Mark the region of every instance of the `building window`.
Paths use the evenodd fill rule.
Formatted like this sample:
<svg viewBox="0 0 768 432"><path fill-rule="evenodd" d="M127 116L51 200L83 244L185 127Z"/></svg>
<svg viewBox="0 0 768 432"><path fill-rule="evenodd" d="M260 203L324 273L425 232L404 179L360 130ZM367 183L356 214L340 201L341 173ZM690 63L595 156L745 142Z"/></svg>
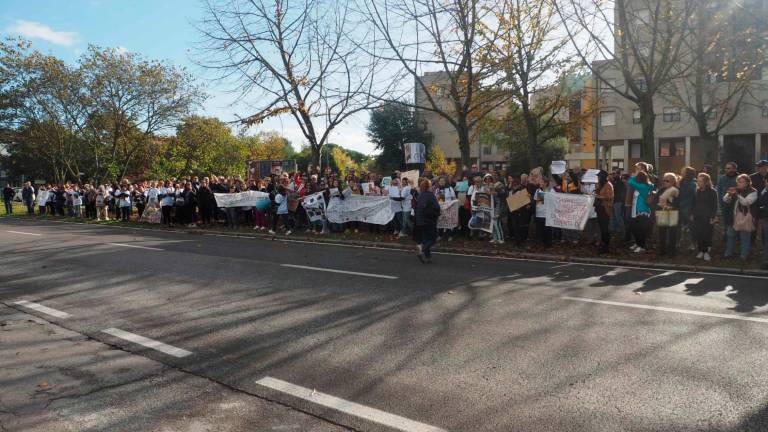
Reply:
<svg viewBox="0 0 768 432"><path fill-rule="evenodd" d="M493 146L491 145L484 145L483 148L483 155L491 155L493 150Z"/></svg>
<svg viewBox="0 0 768 432"><path fill-rule="evenodd" d="M704 107L704 111L705 117L708 120L713 120L717 119L717 110L716 108Z"/></svg>
<svg viewBox="0 0 768 432"><path fill-rule="evenodd" d="M636 79L635 82L636 85L641 91L646 92L647 90L647 84L645 79L643 78L638 78L640 79Z"/></svg>
<svg viewBox="0 0 768 432"><path fill-rule="evenodd" d="M659 142L659 157L681 156L685 156L685 146L684 142Z"/></svg>
<svg viewBox="0 0 768 432"><path fill-rule="evenodd" d="M768 118L768 101L766 101L763 103L762 112L762 116Z"/></svg>
<svg viewBox="0 0 768 432"><path fill-rule="evenodd" d="M678 122L681 120L681 116L679 108L669 107L663 109L663 122Z"/></svg>
<svg viewBox="0 0 768 432"><path fill-rule="evenodd" d="M630 158L635 159L640 159L642 155L642 148L641 143L630 143Z"/></svg>
<svg viewBox="0 0 768 432"><path fill-rule="evenodd" d="M604 82L601 82L601 84L602 89L601 92L603 94L607 94L614 93L614 89L616 86L616 79L610 78L604 79Z"/></svg>
<svg viewBox="0 0 768 432"><path fill-rule="evenodd" d="M763 66L761 69L761 80L768 80L768 66Z"/></svg>
<svg viewBox="0 0 768 432"><path fill-rule="evenodd" d="M641 122L641 113L639 109L635 109L634 111L633 109L633 124L640 124Z"/></svg>
<svg viewBox="0 0 768 432"><path fill-rule="evenodd" d="M575 127L573 130L573 140L576 141L580 142L582 138L582 128L580 127Z"/></svg>
<svg viewBox="0 0 768 432"><path fill-rule="evenodd" d="M616 111L600 111L600 126L616 126Z"/></svg>

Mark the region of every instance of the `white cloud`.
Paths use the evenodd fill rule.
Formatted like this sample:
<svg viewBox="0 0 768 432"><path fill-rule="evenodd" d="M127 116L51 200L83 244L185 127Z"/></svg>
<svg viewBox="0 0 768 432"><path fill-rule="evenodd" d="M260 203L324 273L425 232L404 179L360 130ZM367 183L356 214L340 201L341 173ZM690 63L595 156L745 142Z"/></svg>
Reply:
<svg viewBox="0 0 768 432"><path fill-rule="evenodd" d="M40 39L57 45L70 46L75 44L79 35L75 32L54 31L51 27L41 23L23 20L17 20L13 26L6 30L11 33L16 33L22 36L32 39Z"/></svg>
<svg viewBox="0 0 768 432"><path fill-rule="evenodd" d="M127 54L129 51L126 47L122 46L118 46L114 48L114 49L116 53L122 56L123 55Z"/></svg>

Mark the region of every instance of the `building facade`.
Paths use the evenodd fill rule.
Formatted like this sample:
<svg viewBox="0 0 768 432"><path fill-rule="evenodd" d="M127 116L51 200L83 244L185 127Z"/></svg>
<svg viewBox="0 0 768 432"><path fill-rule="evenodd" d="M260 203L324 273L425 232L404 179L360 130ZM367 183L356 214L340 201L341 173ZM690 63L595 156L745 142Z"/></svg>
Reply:
<svg viewBox="0 0 768 432"><path fill-rule="evenodd" d="M753 170L755 161L768 158L768 64L762 56L767 54L759 48L738 52L745 60L764 65L755 69L749 79L749 90L738 104L738 111L735 104L718 105L718 109L737 113L733 120L722 128L714 145L708 145L700 137L695 120L687 111L685 107L668 96L658 95L653 100L655 123L654 155L643 155L641 145L642 131L638 106L617 93L627 88L622 73L608 61L593 63L593 69L602 71L596 91L600 103L593 122L595 141L598 147L602 167L626 169L638 161L657 162L656 172L680 172L681 167L690 166L701 169L708 165L716 169L729 161L736 161L743 172ZM714 104L725 99L725 95L732 91L735 73L723 78L718 72L728 67L729 59L713 58L703 59L715 71L698 90L705 93L702 97ZM764 24L756 26L761 40L768 41L768 1L752 0L753 5L747 12ZM713 108L706 117L711 129L717 125L722 113ZM643 16L642 9L648 3L640 1L628 1L627 5L635 5L637 16ZM670 84L679 88L686 86L686 91L695 92L688 81L678 80ZM730 7L727 2L712 1L707 7L716 13L718 7ZM723 51L732 52L732 48L725 46ZM636 84L643 85L642 81L637 77Z"/></svg>

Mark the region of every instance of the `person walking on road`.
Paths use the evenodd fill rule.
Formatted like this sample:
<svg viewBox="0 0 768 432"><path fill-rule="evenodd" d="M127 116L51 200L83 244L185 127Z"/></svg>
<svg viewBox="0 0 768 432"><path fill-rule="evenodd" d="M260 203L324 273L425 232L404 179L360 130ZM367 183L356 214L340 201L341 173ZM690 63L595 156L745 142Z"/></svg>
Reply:
<svg viewBox="0 0 768 432"><path fill-rule="evenodd" d="M417 247L417 256L422 263L431 263L431 248L434 244L437 238L437 222L440 215L440 206L434 194L431 189L432 187L431 181L427 179L422 179L419 184L419 194L417 198L415 213L415 219L417 235L417 240L421 242Z"/></svg>

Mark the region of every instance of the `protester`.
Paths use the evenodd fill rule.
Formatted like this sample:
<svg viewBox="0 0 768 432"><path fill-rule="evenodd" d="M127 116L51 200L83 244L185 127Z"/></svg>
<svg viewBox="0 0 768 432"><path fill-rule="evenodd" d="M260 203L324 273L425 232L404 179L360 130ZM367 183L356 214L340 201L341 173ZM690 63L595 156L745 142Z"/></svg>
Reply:
<svg viewBox="0 0 768 432"><path fill-rule="evenodd" d="M550 180L542 176L539 179L539 185L534 195L535 199L535 219L536 233L539 241L545 249L552 247L552 228L546 225L546 221L547 205L545 197L550 190Z"/></svg>
<svg viewBox="0 0 768 432"><path fill-rule="evenodd" d="M763 251L762 268L768 270L768 176L764 176L763 187L758 199L758 213L759 229L762 236L762 243Z"/></svg>
<svg viewBox="0 0 768 432"><path fill-rule="evenodd" d="M659 194L657 212L656 211L658 230L658 255L672 257L676 256L679 230L679 219L680 215L677 203L680 194L677 177L674 173L665 173L662 179L663 184L657 193Z"/></svg>
<svg viewBox="0 0 768 432"><path fill-rule="evenodd" d="M757 171L750 176L751 185L757 190L758 194L762 193L765 187L765 180L768 179L768 160L761 160L756 163Z"/></svg>
<svg viewBox="0 0 768 432"><path fill-rule="evenodd" d="M95 205L97 216L97 221L106 220L104 221L109 221L108 211L107 206L107 194L105 186L100 186L97 192L95 199Z"/></svg>
<svg viewBox="0 0 768 432"><path fill-rule="evenodd" d="M30 182L26 182L22 189L22 199L23 203L27 209L28 215L34 215L35 191Z"/></svg>
<svg viewBox="0 0 768 432"><path fill-rule="evenodd" d="M434 194L431 189L432 185L428 179L421 179L419 183L419 192L415 209L415 219L417 236L417 240L420 244L417 247L417 256L422 263L431 263L431 248L434 244L437 238L437 222L441 211L440 206Z"/></svg>
<svg viewBox="0 0 768 432"><path fill-rule="evenodd" d="M629 178L628 185L632 194L632 201L630 213L631 221L630 229L635 240L635 244L629 249L636 253L644 253L647 249L646 241L650 227L651 207L650 209L649 197L653 188L648 175L640 166L636 166L636 170L635 175Z"/></svg>
<svg viewBox="0 0 768 432"><path fill-rule="evenodd" d="M734 214L733 208L735 203L733 201L725 202L724 198L728 191L737 186L738 165L734 162L729 162L725 164L725 173L718 178L717 186L718 200L720 208L720 214L722 215L724 227L732 226ZM727 230L725 230L723 239L727 242Z"/></svg>
<svg viewBox="0 0 768 432"><path fill-rule="evenodd" d="M9 215L13 214L13 200L15 196L15 192L10 183L5 186L3 190L3 198L6 214Z"/></svg>
<svg viewBox="0 0 768 432"><path fill-rule="evenodd" d="M740 244L740 258L745 261L748 257L751 246L752 232L755 231L754 218L756 215L757 190L751 186L751 181L749 176L745 174L737 175L736 182L736 186L729 188L723 198L723 202L729 205L733 208L732 213L731 223L727 224L726 237L727 239L724 257L729 258L733 255L737 238L738 237Z"/></svg>
<svg viewBox="0 0 768 432"><path fill-rule="evenodd" d="M700 173L697 177L697 188L691 212L693 237L698 249L697 259L711 260L710 250L712 245L712 241L714 226L717 222L718 200L717 193L713 188L712 182L710 176L705 173Z"/></svg>
<svg viewBox="0 0 768 432"><path fill-rule="evenodd" d="M600 234L600 244L599 253L604 254L609 252L610 238L610 231L609 227L610 221L614 208L614 203L615 193L612 183L608 181L609 174L601 169L598 174L598 181L595 192L595 207Z"/></svg>

